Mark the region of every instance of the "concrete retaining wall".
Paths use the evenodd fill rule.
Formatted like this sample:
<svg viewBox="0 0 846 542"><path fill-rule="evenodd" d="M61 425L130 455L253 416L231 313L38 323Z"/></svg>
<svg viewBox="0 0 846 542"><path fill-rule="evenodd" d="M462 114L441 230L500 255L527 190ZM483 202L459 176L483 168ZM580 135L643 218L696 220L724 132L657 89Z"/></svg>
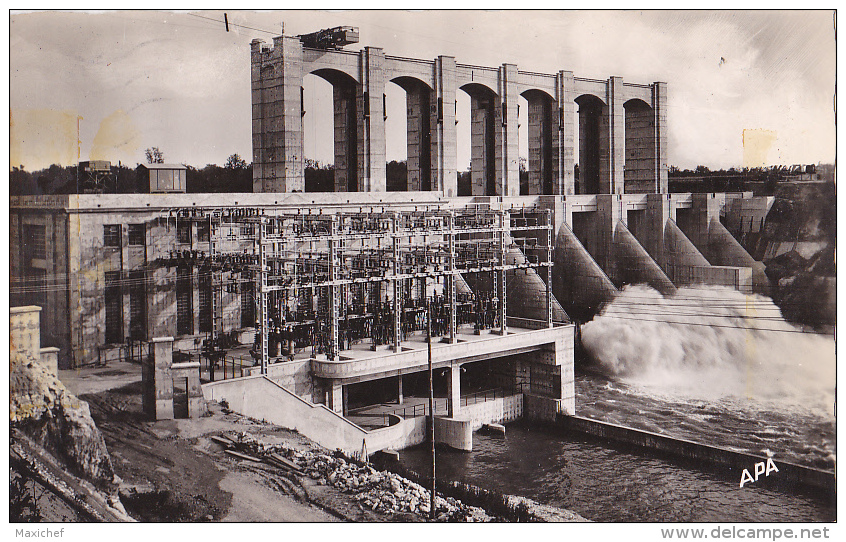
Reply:
<svg viewBox="0 0 846 542"><path fill-rule="evenodd" d="M523 414L523 394L515 394L510 396L494 399L466 406L461 407L458 419L470 421L473 432L479 429L484 425L491 423L507 423L521 418Z"/></svg>
<svg viewBox="0 0 846 542"><path fill-rule="evenodd" d="M564 412L562 405L563 401L560 399L526 393L524 396L524 418L531 421L550 422L554 422L559 414Z"/></svg>
<svg viewBox="0 0 846 542"><path fill-rule="evenodd" d="M315 405L299 397L266 377L256 376L205 384L202 389L206 400L226 400L232 410L247 416L295 430L325 447L331 449L340 449L351 454L360 452L365 442L368 454L387 448L397 449L415 443L415 433L422 434L415 420L403 420L397 416L396 424L386 428L368 432L323 405Z"/></svg>
<svg viewBox="0 0 846 542"><path fill-rule="evenodd" d="M297 395L308 400L314 400L314 387L309 373L311 368L310 359L302 359L304 360L288 361L268 365L267 377L288 390L292 391ZM244 372L246 376L256 376L261 374L261 367L257 366L248 369Z"/></svg>
<svg viewBox="0 0 846 542"><path fill-rule="evenodd" d="M626 443L709 463L729 466L736 474L739 483L742 470L749 469L751 473L755 462L768 461L766 457L753 455L640 430L575 416L558 416L557 424L565 430L585 433L602 438ZM835 479L833 473L789 463L774 459L778 470L777 475L780 481L789 482L820 488L833 492Z"/></svg>

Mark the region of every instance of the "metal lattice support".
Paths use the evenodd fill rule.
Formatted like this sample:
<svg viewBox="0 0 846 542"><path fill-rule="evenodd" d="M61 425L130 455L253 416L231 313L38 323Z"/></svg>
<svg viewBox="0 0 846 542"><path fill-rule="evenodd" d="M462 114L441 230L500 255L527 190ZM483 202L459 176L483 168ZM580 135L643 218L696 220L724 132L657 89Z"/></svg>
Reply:
<svg viewBox="0 0 846 542"><path fill-rule="evenodd" d="M480 207L460 210L428 209L421 211L344 211L328 213L281 212L239 207L197 207L168 211L168 215L209 225L209 252L174 250L160 262L171 267L185 262L208 267L213 275L210 308L212 312L211 343L227 332L223 317L223 292L243 281L225 279L228 273L252 273L243 279L254 284L256 316L250 324L256 326L255 354L265 375L270 361L270 338L287 343L287 355L294 355L294 344L318 346L335 360L348 343L340 344L341 317L345 318L347 334L358 342L368 337L383 344L388 340L395 350L401 349L405 296L423 286L419 297L427 297L426 281L444 278L443 289L449 319L437 331L452 343L457 340L459 315L456 290L460 275L493 274L499 333L507 333L507 271L547 266L547 324L552 326L553 308L551 273L553 240L551 213L537 209L494 210ZM364 291L363 306L355 305L344 311L343 291L353 292ZM528 258L507 264L509 243L521 244ZM392 302L387 311L380 308L381 288L386 281L391 285ZM312 298L299 303L301 291ZM314 307L313 297L320 299L319 307Z"/></svg>
<svg viewBox="0 0 846 542"><path fill-rule="evenodd" d="M457 305L456 300L456 272L455 268L456 260L456 250L454 226L455 221L454 214L451 210L447 215L448 245L448 265L447 270L450 274L447 275L447 293L450 306L449 313L450 317L449 332L449 343L455 343L457 339L456 337L457 321L456 309Z"/></svg>
<svg viewBox="0 0 846 542"><path fill-rule="evenodd" d="M267 235L267 218L263 215L259 218L257 241L258 262L259 268L256 273L257 277L257 286L256 291L258 292L259 302L258 334L260 332L260 352L261 374L266 375L268 371L268 329L269 325L268 302L268 292L267 288L268 271L266 247L264 240Z"/></svg>
<svg viewBox="0 0 846 542"><path fill-rule="evenodd" d="M506 240L510 223L509 211L501 211L500 217L499 242L499 264L501 268L499 271L499 305L500 333L505 336L507 332L506 314L507 316L507 273L506 269L507 261L507 247Z"/></svg>
<svg viewBox="0 0 846 542"><path fill-rule="evenodd" d="M329 309L328 321L329 335L328 358L333 361L339 358L339 334L338 327L339 305L339 286L333 283L338 279L339 263L339 246L342 242L336 238L338 231L338 224L337 217L333 216L331 220L331 236L328 241L328 267L329 279L331 283L328 287Z"/></svg>
<svg viewBox="0 0 846 542"><path fill-rule="evenodd" d="M549 328L553 328L553 306L552 277L553 247L553 231L552 214L551 210L547 209L546 214L547 251L546 260L548 264L546 268L546 294L547 316L547 324Z"/></svg>
<svg viewBox="0 0 846 542"><path fill-rule="evenodd" d="M400 280L392 279L393 291L393 336L394 352L401 352L402 318L403 305L401 295L402 290ZM393 246L393 257L392 268L394 276L399 276L401 273L401 261L400 244L401 238L397 235L400 225L400 218L398 213L395 213L392 220Z"/></svg>

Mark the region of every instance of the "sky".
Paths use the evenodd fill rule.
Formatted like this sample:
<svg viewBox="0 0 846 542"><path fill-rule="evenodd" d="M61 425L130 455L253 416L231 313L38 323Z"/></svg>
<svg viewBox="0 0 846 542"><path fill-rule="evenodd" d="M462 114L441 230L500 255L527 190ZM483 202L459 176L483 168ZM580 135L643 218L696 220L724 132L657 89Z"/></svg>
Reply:
<svg viewBox="0 0 846 542"><path fill-rule="evenodd" d="M385 54L425 59L451 54L460 63L489 66L513 63L521 70L548 73L569 69L578 77L605 79L614 74L634 83L668 82L669 164L684 168L706 165L713 169L767 164L832 163L835 156L834 94L835 90L835 38L832 11L466 11L227 11L231 32L224 31L223 11L168 12L164 11L67 12L14 13L10 15L10 164L32 171L57 163L70 166L79 160L102 159L131 166L144 161L144 149L155 146L162 150L166 161L201 167L211 163L222 165L233 152L251 161L250 41L258 37L268 42L282 33L296 35L339 25L359 26L361 39L350 50L371 46L384 48ZM305 155L310 158L332 163L331 85L311 74L305 80ZM405 158L405 91L388 83L387 159ZM458 170L469 166L469 97L458 91ZM525 116L521 120L521 156L527 156Z"/></svg>

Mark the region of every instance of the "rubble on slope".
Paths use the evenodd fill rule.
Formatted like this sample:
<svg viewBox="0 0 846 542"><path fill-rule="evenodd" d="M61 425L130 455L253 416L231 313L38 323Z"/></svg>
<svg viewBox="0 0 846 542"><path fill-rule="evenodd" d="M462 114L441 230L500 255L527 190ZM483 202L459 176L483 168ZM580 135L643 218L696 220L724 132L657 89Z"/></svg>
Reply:
<svg viewBox="0 0 846 542"><path fill-rule="evenodd" d="M239 449L258 457L271 458L276 453L297 465L305 475L330 485L348 494L362 505L372 510L385 513L408 512L424 517L430 517L430 492L422 486L393 473L376 470L371 466L346 460L338 452L332 455L311 451L298 451L283 444L277 445L264 443L246 432L231 435L231 439ZM482 508L469 506L454 498L435 495L435 516L437 521L487 522L493 520Z"/></svg>

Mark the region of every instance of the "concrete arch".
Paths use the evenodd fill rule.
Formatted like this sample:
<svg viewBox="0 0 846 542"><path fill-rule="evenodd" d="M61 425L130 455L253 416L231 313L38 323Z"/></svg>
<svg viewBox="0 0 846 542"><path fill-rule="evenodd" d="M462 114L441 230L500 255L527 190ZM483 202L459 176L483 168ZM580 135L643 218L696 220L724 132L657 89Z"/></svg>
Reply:
<svg viewBox="0 0 846 542"><path fill-rule="evenodd" d="M356 78L352 76L345 71L334 68L321 68L310 71L307 75L315 75L325 80L334 86L350 86L354 87L357 83Z"/></svg>
<svg viewBox="0 0 846 542"><path fill-rule="evenodd" d="M430 84L416 77L404 75L406 76L398 76L391 79L390 82L399 86L408 92L422 86L429 90L430 92L434 90Z"/></svg>
<svg viewBox="0 0 846 542"><path fill-rule="evenodd" d="M328 70L343 72L356 82L360 82L360 53L356 52L342 51L327 51L308 49L303 49L302 58L303 73L313 73L317 71Z"/></svg>
<svg viewBox="0 0 846 542"><path fill-rule="evenodd" d="M604 98L592 93L583 93L576 97L574 101L578 104L581 105L586 103L590 103L590 101L595 100L599 102L603 105L608 105Z"/></svg>
<svg viewBox="0 0 846 542"><path fill-rule="evenodd" d="M639 98L633 98L624 102L624 108L628 109L631 108L641 108L645 107L652 111L652 106L645 101Z"/></svg>
<svg viewBox="0 0 846 542"><path fill-rule="evenodd" d="M499 93L495 90L488 85L483 83L474 82L461 85L459 89L465 92L473 98L487 98L491 96L499 97Z"/></svg>
<svg viewBox="0 0 846 542"><path fill-rule="evenodd" d="M519 94L530 102L533 100L542 100L547 99L554 102L554 97L548 92L544 90L535 88L529 88Z"/></svg>

